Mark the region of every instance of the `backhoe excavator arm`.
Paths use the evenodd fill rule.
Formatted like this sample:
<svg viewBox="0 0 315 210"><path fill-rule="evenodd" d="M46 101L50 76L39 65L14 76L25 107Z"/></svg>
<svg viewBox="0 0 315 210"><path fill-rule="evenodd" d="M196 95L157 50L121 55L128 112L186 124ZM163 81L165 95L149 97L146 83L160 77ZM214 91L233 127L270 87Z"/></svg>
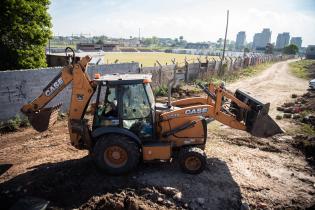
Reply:
<svg viewBox="0 0 315 210"><path fill-rule="evenodd" d="M269 104L263 104L247 94L239 90L234 94L220 86L216 88L212 83L207 87L199 84L200 88L207 94L207 98L196 97L196 98L183 99L172 102L172 105L181 108L168 112L162 114L160 119L162 122L166 120L172 120L176 115L176 118L185 118L195 116L202 116L206 118L212 118L228 126L239 130L243 130L249 132L254 136L263 137L268 137L282 132L281 128L278 126L268 114L269 108Z"/></svg>
<svg viewBox="0 0 315 210"><path fill-rule="evenodd" d="M21 109L21 112L28 116L30 123L37 131L41 132L45 130L57 120L57 112L60 106L49 108L43 108L55 97L68 85L72 82L72 89L71 100L69 109L68 126L72 145L78 148L90 147L91 145L86 124L83 118L87 107L92 96L95 91L95 86L86 73L87 66L92 57L86 56L77 63L73 63L72 65L65 66L61 71L43 90L42 94L29 103L24 105Z"/></svg>

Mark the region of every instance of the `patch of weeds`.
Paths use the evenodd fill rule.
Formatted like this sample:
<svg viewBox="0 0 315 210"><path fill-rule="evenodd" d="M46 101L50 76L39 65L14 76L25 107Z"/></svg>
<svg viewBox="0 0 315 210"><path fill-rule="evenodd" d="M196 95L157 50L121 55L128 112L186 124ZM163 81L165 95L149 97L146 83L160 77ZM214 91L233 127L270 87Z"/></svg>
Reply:
<svg viewBox="0 0 315 210"><path fill-rule="evenodd" d="M299 133L304 134L310 136L315 136L315 131L314 127L310 126L312 125L306 124L302 124L298 130L299 130Z"/></svg>
<svg viewBox="0 0 315 210"><path fill-rule="evenodd" d="M309 115L310 115L315 113L309 110L305 110L299 113L301 117L302 118L303 118Z"/></svg>
<svg viewBox="0 0 315 210"><path fill-rule="evenodd" d="M2 122L0 122L0 132L11 132L16 131L21 127L27 127L31 125L26 117L21 117L18 115L16 115L16 116L6 121Z"/></svg>
<svg viewBox="0 0 315 210"><path fill-rule="evenodd" d="M205 79L206 82L210 82L214 84L215 85L219 85L223 81L227 83L231 83L236 81L242 78L245 78L253 76L270 67L274 62L269 62L265 63L259 64L255 66L250 66L240 70L231 72L225 72L225 74L221 76L215 75Z"/></svg>
<svg viewBox="0 0 315 210"><path fill-rule="evenodd" d="M168 87L166 85L162 85L154 89L154 91L153 91L155 96L167 96L168 92Z"/></svg>
<svg viewBox="0 0 315 210"><path fill-rule="evenodd" d="M304 60L300 60L295 62L293 62L289 64L291 68L291 72L297 77L304 79L310 79L311 75L310 68L311 70L311 66L315 65L315 60L305 59Z"/></svg>
<svg viewBox="0 0 315 210"><path fill-rule="evenodd" d="M202 90L199 88L193 86L189 89L189 93L194 94L199 94Z"/></svg>

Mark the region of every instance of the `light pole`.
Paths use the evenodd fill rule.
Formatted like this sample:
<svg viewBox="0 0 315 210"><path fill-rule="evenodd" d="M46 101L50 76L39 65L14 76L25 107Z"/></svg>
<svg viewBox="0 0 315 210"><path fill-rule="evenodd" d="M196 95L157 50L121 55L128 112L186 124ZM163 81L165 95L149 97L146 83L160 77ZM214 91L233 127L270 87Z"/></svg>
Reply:
<svg viewBox="0 0 315 210"><path fill-rule="evenodd" d="M226 41L228 28L229 16L229 10L227 10L227 17L226 28L224 42L222 57L220 67L220 76L222 75L223 71L223 63L225 56Z"/></svg>

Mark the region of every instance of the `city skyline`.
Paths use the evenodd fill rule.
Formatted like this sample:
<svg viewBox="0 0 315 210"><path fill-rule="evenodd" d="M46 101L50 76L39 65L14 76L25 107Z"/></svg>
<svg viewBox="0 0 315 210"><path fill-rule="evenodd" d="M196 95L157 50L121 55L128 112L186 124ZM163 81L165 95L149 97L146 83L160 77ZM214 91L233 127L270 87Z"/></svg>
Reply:
<svg viewBox="0 0 315 210"><path fill-rule="evenodd" d="M142 37L151 37L153 36L174 38L182 35L188 42L207 41L215 41L224 36L226 17L226 10L230 9L230 20L228 33L227 37L234 40L238 31L246 31L248 37L252 37L263 28L270 28L273 32L271 39L272 41L276 40L277 34L288 30L292 36L299 36L303 37L303 46L315 43L315 26L315 6L314 1L308 0L303 0L299 1L295 0L287 1L282 0L276 1L266 0L262 2L258 0L248 0L238 1L216 0L212 1L202 0L197 1L189 0L177 0L169 1L165 0L157 1L131 0L127 1L117 0L109 0L105 1L97 0L86 1L82 0L73 1L65 0L52 0L49 11L52 17L53 27L53 31L55 35L87 34L96 35L104 35L112 37L120 37L127 38L131 36L138 37L138 31L140 27Z"/></svg>

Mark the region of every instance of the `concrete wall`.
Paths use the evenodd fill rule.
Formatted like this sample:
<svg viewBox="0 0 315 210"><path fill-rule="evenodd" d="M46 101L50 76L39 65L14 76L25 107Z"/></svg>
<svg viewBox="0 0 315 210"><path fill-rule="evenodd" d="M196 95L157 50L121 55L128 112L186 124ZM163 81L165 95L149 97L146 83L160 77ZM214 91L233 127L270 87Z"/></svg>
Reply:
<svg viewBox="0 0 315 210"><path fill-rule="evenodd" d="M175 65L165 65L167 66L143 67L140 71L142 72L140 73L151 74L152 76L152 84L151 84L153 88L163 85L168 85L168 83L174 76L174 71Z"/></svg>
<svg viewBox="0 0 315 210"><path fill-rule="evenodd" d="M17 114L21 114L20 109L23 104L30 102L35 98L41 94L43 89L59 72L63 68L59 67L52 68L46 68L42 69L10 71L4 71L0 72L0 120L6 120L13 117ZM96 66L90 65L88 68L88 74L93 77L95 73L99 73L103 74L108 73L138 73L139 69L139 63L123 63L121 64L102 65ZM71 93L71 85L69 85L55 98L47 106L54 105L59 103L63 103L62 111L67 111L69 105Z"/></svg>

